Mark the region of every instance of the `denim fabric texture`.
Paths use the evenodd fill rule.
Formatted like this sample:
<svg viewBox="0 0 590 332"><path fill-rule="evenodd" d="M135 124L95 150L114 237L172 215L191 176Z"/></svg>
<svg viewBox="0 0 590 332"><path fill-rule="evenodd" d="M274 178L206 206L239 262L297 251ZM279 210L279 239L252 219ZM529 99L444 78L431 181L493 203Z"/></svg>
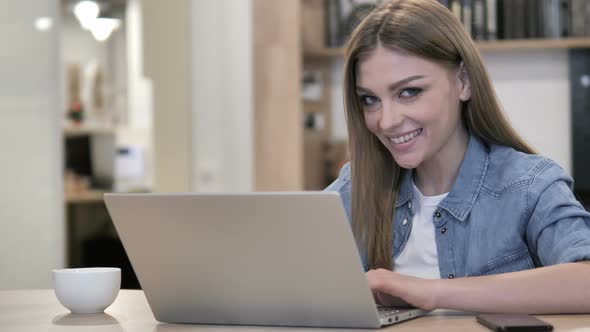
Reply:
<svg viewBox="0 0 590 332"><path fill-rule="evenodd" d="M450 278L504 273L575 261L590 260L590 215L577 200L572 193L573 180L558 164L542 156L525 154L508 147L487 144L472 134L458 175L449 194L439 205L432 218L435 228L436 243L441 276ZM393 218L393 259L401 253L408 239L412 226L413 212L412 170L404 170ZM351 186L350 165L348 162L341 170L338 178L325 191L339 191L349 222L351 214ZM360 255L363 265L367 271L367 257L361 248Z"/></svg>

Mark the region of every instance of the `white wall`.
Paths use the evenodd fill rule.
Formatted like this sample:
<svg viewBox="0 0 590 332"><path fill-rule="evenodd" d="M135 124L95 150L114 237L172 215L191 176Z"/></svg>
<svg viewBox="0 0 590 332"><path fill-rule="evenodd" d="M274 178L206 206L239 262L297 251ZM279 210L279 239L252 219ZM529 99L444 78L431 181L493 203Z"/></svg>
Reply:
<svg viewBox="0 0 590 332"><path fill-rule="evenodd" d="M192 190L192 118L190 104L190 66L189 55L190 51L189 24L189 0L166 1L156 0L140 0L140 4L143 64L143 75L150 78L153 83L153 116L152 123L154 162L154 190L161 192L185 192Z"/></svg>
<svg viewBox="0 0 590 332"><path fill-rule="evenodd" d="M127 66L129 105L129 120L128 118L129 127L137 129L149 129L152 125L152 106L151 83L144 75L144 66L143 43L142 26L143 22L141 12L141 0L129 0L127 4L126 14Z"/></svg>
<svg viewBox="0 0 590 332"><path fill-rule="evenodd" d="M15 288L51 288L51 269L64 267L63 187L61 165L62 156L61 145L60 77L59 38L59 0L22 0L4 2L0 15L0 66L0 173L0 289ZM43 32L35 30L33 23L40 16L51 16L54 21L53 29Z"/></svg>
<svg viewBox="0 0 590 332"><path fill-rule="evenodd" d="M121 24L119 28L112 32L111 36L105 41L107 57L106 62L106 67L108 71L108 77L110 84L107 85L106 93L107 95L107 103L106 107L112 112L112 122L116 125L126 124L129 112L128 103L128 56L127 45L128 41L127 36L128 35L127 28L128 24L123 12L117 17L121 17Z"/></svg>
<svg viewBox="0 0 590 332"><path fill-rule="evenodd" d="M252 30L252 7L251 0L221 0L217 1L190 1L191 90L193 121L193 189L197 191L250 191L253 187L253 130L252 47L253 43Z"/></svg>
<svg viewBox="0 0 590 332"><path fill-rule="evenodd" d="M83 66L91 59L97 59L104 68L107 64L108 52L107 48L108 44L107 42L100 43L95 40L90 32L81 28L79 23L73 14L68 11L64 11L62 18L62 26L61 30L63 39L62 40L62 46L63 52L62 57L65 63L77 63Z"/></svg>
<svg viewBox="0 0 590 332"><path fill-rule="evenodd" d="M484 54L484 59L505 112L515 128L538 152L551 158L561 165L568 173L572 175L570 113L570 89L567 50L552 50L524 52L504 52Z"/></svg>
<svg viewBox="0 0 590 332"><path fill-rule="evenodd" d="M154 190L164 192L192 191L211 192L251 191L253 184L253 133L252 43L251 0L188 1L184 0L166 3L156 0L144 0L138 2L141 8L138 19L142 21L143 45L130 45L129 54L134 53L133 48L143 49L143 74L151 80L153 97L153 125ZM129 74L131 85L136 74ZM131 21L127 29L133 30ZM136 101L132 100L130 87L130 104ZM130 62L130 72L134 67Z"/></svg>
<svg viewBox="0 0 590 332"><path fill-rule="evenodd" d="M123 58L126 63L126 70L127 84L126 88L127 96L127 113L126 126L118 131L118 143L120 146L129 145L137 146L141 148L144 154L145 168L145 173L144 178L140 180L146 188L151 188L154 182L152 132L153 110L152 82L144 76L144 66L141 5L140 0L128 0L125 18L125 28L126 53Z"/></svg>
<svg viewBox="0 0 590 332"><path fill-rule="evenodd" d="M524 52L517 52L511 51L483 54L486 65L495 87L497 94L510 121L522 137L541 153L558 162L570 175L572 165L571 154L570 103L568 60L567 51L561 50L535 50ZM342 59L338 59L334 64L332 77L333 133L333 139L346 139L347 134L342 102Z"/></svg>

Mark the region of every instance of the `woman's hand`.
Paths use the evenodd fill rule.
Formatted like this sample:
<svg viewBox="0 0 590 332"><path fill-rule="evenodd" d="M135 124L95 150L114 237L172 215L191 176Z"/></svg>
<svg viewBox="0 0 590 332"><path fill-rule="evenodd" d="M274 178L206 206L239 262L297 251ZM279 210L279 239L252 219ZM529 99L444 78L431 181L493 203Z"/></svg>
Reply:
<svg viewBox="0 0 590 332"><path fill-rule="evenodd" d="M380 269L366 272L368 283L378 303L385 305L391 300L390 296L398 297L412 305L427 310L442 308L473 312L499 313L504 312L544 314L567 313L590 313L590 287L588 287L590 278L590 265L586 262L576 262L548 266L527 270L493 275L447 279L424 279L402 275L388 270Z"/></svg>
<svg viewBox="0 0 590 332"><path fill-rule="evenodd" d="M396 297L416 307L427 310L432 310L436 308L436 284L438 280L425 279L402 275L385 269L369 270L366 274L369 286L372 291L377 303L386 306L397 305Z"/></svg>

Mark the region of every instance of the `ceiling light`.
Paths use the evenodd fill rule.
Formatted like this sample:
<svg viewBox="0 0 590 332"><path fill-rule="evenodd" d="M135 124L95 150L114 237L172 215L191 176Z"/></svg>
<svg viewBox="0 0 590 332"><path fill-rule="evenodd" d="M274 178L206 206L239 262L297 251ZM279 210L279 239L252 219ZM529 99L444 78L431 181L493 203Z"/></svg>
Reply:
<svg viewBox="0 0 590 332"><path fill-rule="evenodd" d="M81 1L77 3L74 7L74 13L77 18L84 29L88 30L97 18L100 10L97 2L85 0L87 1Z"/></svg>
<svg viewBox="0 0 590 332"><path fill-rule="evenodd" d="M120 26L121 22L119 19L111 18L104 18L100 17L102 18L97 18L91 23L90 30L95 39L102 42L108 39L112 32Z"/></svg>
<svg viewBox="0 0 590 332"><path fill-rule="evenodd" d="M36 29L42 31L46 31L50 29L52 27L53 23L52 19L49 17L40 17L35 20L34 25Z"/></svg>

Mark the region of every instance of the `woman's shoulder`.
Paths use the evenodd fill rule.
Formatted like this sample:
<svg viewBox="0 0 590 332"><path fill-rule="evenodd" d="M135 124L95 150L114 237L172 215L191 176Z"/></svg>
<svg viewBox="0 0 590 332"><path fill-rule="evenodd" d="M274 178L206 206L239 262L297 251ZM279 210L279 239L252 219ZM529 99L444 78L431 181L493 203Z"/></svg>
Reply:
<svg viewBox="0 0 590 332"><path fill-rule="evenodd" d="M485 182L487 186L507 188L512 188L522 185L529 185L538 180L549 182L554 182L558 180L562 180L570 184L573 180L559 164L547 157L540 155L523 153L510 147L498 145L490 145L489 162Z"/></svg>

